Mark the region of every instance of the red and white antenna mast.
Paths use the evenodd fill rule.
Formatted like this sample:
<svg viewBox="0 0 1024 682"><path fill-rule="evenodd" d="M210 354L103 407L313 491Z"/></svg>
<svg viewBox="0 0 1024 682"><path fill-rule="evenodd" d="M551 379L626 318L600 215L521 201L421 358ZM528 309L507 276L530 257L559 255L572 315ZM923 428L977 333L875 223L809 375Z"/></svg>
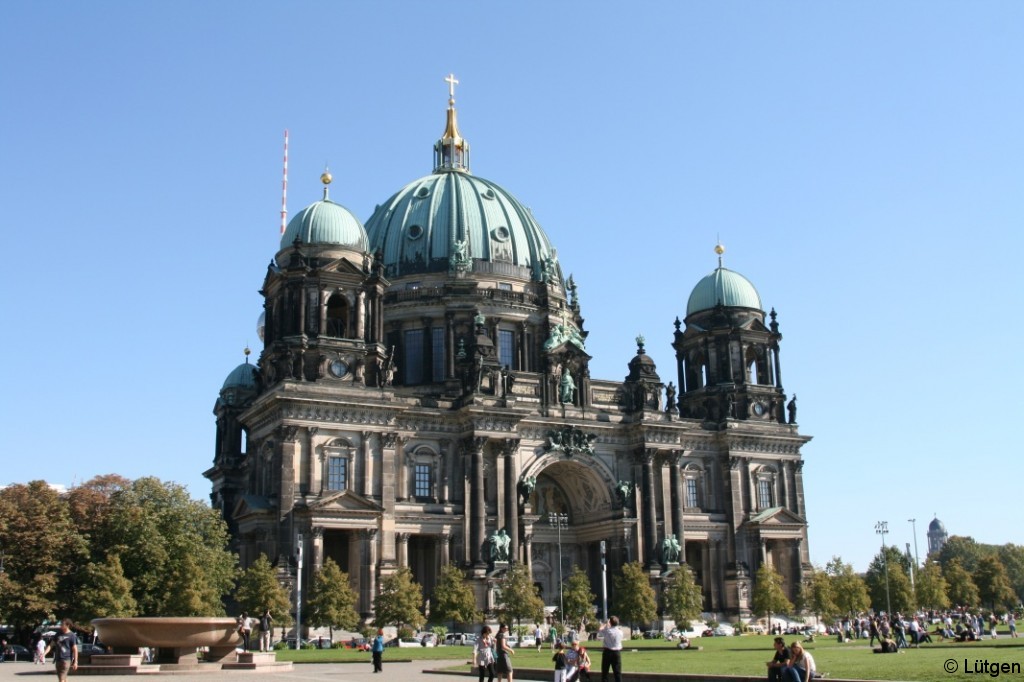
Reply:
<svg viewBox="0 0 1024 682"><path fill-rule="evenodd" d="M284 130L284 146L283 169L282 194L281 220L280 231L282 235L285 233L287 224L287 192L288 170L288 130Z"/></svg>

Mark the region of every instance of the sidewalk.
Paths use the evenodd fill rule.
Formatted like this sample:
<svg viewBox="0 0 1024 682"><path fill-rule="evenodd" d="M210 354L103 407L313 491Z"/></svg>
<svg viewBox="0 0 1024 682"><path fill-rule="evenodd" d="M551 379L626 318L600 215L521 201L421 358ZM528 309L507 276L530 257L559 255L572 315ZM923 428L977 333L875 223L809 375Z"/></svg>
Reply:
<svg viewBox="0 0 1024 682"><path fill-rule="evenodd" d="M425 678L432 682L468 682L465 675L436 674L424 675L423 670L444 668L466 663L464 658L447 661L384 662L383 674L374 674L370 662L337 664L296 664L291 671L283 672L222 671L196 673L149 673L132 677L136 679L172 682L240 682L247 678L255 682L298 682L306 680L338 680L342 682L363 682L402 681ZM41 682L45 680L57 680L53 664L48 662L44 667L28 662L5 662L0 665L0 682ZM94 682L104 679L128 679L122 676L78 676L78 680ZM72 673L71 679L77 677Z"/></svg>

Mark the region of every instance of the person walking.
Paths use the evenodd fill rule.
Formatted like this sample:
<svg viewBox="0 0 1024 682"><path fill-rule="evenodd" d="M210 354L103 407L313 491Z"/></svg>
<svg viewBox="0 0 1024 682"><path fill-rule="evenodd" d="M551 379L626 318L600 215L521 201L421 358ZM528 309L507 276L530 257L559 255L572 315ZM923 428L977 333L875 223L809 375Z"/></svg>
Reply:
<svg viewBox="0 0 1024 682"><path fill-rule="evenodd" d="M242 612L237 621L239 627L238 631L243 640L243 651L249 652L250 648L250 643L252 627L252 619L248 617L247 612Z"/></svg>
<svg viewBox="0 0 1024 682"><path fill-rule="evenodd" d="M46 642L41 635L36 642L35 647L34 663L40 665L45 665L45 660Z"/></svg>
<svg viewBox="0 0 1024 682"><path fill-rule="evenodd" d="M618 626L620 620L615 616L611 616L605 624L599 629L598 634L603 646L601 667L602 673L602 682L608 682L608 671L613 670L615 682L622 682L621 667L621 656L623 636Z"/></svg>
<svg viewBox="0 0 1024 682"><path fill-rule="evenodd" d="M476 661L475 661L479 671L479 682L484 682L485 672L488 676L488 682L494 682L495 676L495 668L494 643L490 626L483 625L480 636L475 647Z"/></svg>
<svg viewBox="0 0 1024 682"><path fill-rule="evenodd" d="M60 632L52 638L49 644L44 651L44 656L52 650L54 654L55 668L59 682L67 682L69 670L74 671L78 670L78 656L79 652L77 636L71 629L73 623L70 619L66 618L61 621Z"/></svg>
<svg viewBox="0 0 1024 682"><path fill-rule="evenodd" d="M381 627L378 631L371 645L371 651L373 667L373 672L376 673L382 672L382 655L384 651L384 643L383 630Z"/></svg>
<svg viewBox="0 0 1024 682"><path fill-rule="evenodd" d="M272 628L273 619L268 607L260 618L260 652L271 652Z"/></svg>
<svg viewBox="0 0 1024 682"><path fill-rule="evenodd" d="M552 658L554 665L554 682L565 682L567 665L566 656L564 650L564 646L560 641L556 645L555 652Z"/></svg>
<svg viewBox="0 0 1024 682"><path fill-rule="evenodd" d="M496 662L495 667L498 677L499 682L505 678L509 682L513 682L513 667L510 659L514 652L507 644L509 628L507 624L500 624L498 632L495 641L495 646Z"/></svg>

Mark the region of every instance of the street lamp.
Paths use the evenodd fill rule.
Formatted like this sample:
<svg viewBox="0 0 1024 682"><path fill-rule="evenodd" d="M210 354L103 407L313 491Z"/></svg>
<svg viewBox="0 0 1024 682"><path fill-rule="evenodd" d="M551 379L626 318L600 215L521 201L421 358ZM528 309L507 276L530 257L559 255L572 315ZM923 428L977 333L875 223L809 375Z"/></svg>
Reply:
<svg viewBox="0 0 1024 682"><path fill-rule="evenodd" d="M889 588L889 580L887 564L887 554L885 540L885 536L888 532L887 521L878 521L875 526L875 532L882 536L883 548L883 562L885 574L886 600L887 610L886 609L887 616L891 616L891 606Z"/></svg>
<svg viewBox="0 0 1024 682"><path fill-rule="evenodd" d="M568 525L568 514L564 513L555 513L553 512L548 514L548 520L550 525L554 526L557 530L558 562L559 596L559 616L560 620L564 621L563 586L562 563L561 538L561 530Z"/></svg>
<svg viewBox="0 0 1024 682"><path fill-rule="evenodd" d="M917 540L916 531L916 517L908 520L912 525L914 540L914 571L912 572L912 576L917 570L919 566L919 561Z"/></svg>

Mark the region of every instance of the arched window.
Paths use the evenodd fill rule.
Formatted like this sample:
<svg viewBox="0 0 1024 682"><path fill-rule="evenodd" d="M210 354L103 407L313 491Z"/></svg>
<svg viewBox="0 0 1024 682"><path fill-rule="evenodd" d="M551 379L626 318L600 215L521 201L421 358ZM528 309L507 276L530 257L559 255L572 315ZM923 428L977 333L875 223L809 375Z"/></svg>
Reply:
<svg viewBox="0 0 1024 682"><path fill-rule="evenodd" d="M323 486L326 491L339 491L349 489L352 471L352 456L353 448L347 440L337 439L323 447Z"/></svg>
<svg viewBox="0 0 1024 682"><path fill-rule="evenodd" d="M756 478L756 501L758 510L764 510L775 506L776 502L775 488L777 477L777 472L769 466L764 466L757 471Z"/></svg>
<svg viewBox="0 0 1024 682"><path fill-rule="evenodd" d="M325 332L327 336L342 338L347 337L348 311L348 304L343 294L337 293L330 297L327 304L326 315L326 328Z"/></svg>

